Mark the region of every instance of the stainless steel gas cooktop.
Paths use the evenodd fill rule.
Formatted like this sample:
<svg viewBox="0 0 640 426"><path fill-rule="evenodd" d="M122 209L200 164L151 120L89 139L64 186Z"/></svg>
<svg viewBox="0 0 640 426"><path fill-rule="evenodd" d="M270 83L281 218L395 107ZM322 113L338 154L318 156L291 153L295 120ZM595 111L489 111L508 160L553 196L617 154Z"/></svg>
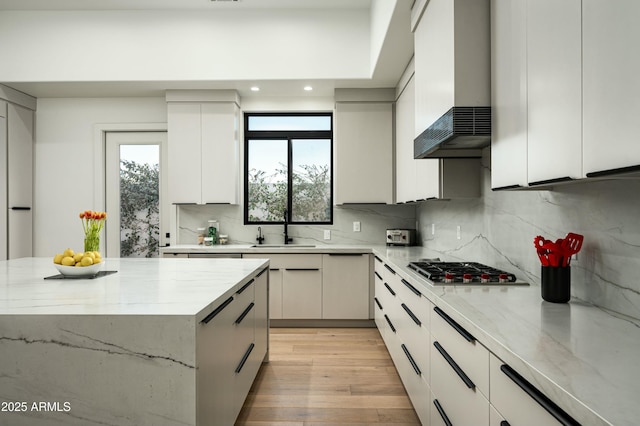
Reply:
<svg viewBox="0 0 640 426"><path fill-rule="evenodd" d="M424 277L434 285L460 284L479 285L528 285L527 282L519 281L514 274L476 262L446 262L426 260L422 260L414 262L410 262L408 267Z"/></svg>

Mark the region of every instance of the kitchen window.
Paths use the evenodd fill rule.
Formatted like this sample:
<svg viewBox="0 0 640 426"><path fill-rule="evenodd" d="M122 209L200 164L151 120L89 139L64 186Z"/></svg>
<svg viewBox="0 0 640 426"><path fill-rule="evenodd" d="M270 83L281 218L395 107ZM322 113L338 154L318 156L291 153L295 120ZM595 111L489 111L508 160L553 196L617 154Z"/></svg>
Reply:
<svg viewBox="0 0 640 426"><path fill-rule="evenodd" d="M245 193L244 220L245 224L264 224L289 222L295 224L333 224L332 165L332 113L244 113L245 137Z"/></svg>

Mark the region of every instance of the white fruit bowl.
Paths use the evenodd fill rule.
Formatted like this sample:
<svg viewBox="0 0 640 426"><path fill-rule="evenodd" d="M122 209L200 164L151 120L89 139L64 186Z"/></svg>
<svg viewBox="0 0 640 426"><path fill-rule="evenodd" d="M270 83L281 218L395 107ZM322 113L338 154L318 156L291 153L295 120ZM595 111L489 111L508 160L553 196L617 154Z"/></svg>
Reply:
<svg viewBox="0 0 640 426"><path fill-rule="evenodd" d="M91 277L97 274L104 266L104 261L100 262L100 263L88 266L82 267L69 266L65 266L58 264L53 264L56 268L62 275L72 277Z"/></svg>

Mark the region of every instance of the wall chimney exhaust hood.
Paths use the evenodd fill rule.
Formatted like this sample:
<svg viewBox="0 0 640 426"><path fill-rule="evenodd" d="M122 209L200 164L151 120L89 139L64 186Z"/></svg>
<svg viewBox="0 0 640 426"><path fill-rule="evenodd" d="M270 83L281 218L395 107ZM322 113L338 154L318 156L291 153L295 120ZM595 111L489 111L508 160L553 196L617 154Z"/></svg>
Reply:
<svg viewBox="0 0 640 426"><path fill-rule="evenodd" d="M414 30L416 98L416 137L414 141L414 158L480 158L482 149L490 145L491 137L491 101L490 0L430 0L419 6L417 1L411 15L418 18Z"/></svg>
<svg viewBox="0 0 640 426"><path fill-rule="evenodd" d="M453 107L419 135L414 141L414 159L433 158L478 158L482 156L482 148L489 146L491 138L491 107Z"/></svg>

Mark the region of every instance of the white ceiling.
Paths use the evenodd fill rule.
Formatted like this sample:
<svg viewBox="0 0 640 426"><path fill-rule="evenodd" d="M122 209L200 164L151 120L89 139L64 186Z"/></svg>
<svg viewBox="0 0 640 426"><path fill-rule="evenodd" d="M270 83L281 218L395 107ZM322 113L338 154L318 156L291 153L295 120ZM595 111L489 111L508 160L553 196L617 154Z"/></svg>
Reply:
<svg viewBox="0 0 640 426"><path fill-rule="evenodd" d="M380 59L371 78L354 80L342 79L308 80L225 81L124 81L92 82L59 81L27 82L2 82L10 87L36 97L44 98L53 97L81 97L164 96L165 90L172 89L237 89L241 96L333 96L334 88L359 88L392 87L396 85L405 67L413 54L413 38L407 25L401 20L396 19L391 22L386 41L381 51ZM210 10L221 9L261 9L265 8L298 9L371 9L373 0L241 0L237 1L223 0L214 1L210 0L0 0L0 11L56 11L87 10L91 11L108 10L139 10L196 9ZM409 13L413 0L399 0L402 9ZM301 89L306 85L310 85L315 89L311 92L306 92ZM253 86L260 86L260 92L253 92L249 89Z"/></svg>
<svg viewBox="0 0 640 426"><path fill-rule="evenodd" d="M349 8L370 8L372 0L241 0L235 1L225 0L102 0L0 0L0 10L144 10L167 9L203 9L226 8L247 9L270 8L285 8L289 9L304 8L330 9Z"/></svg>

